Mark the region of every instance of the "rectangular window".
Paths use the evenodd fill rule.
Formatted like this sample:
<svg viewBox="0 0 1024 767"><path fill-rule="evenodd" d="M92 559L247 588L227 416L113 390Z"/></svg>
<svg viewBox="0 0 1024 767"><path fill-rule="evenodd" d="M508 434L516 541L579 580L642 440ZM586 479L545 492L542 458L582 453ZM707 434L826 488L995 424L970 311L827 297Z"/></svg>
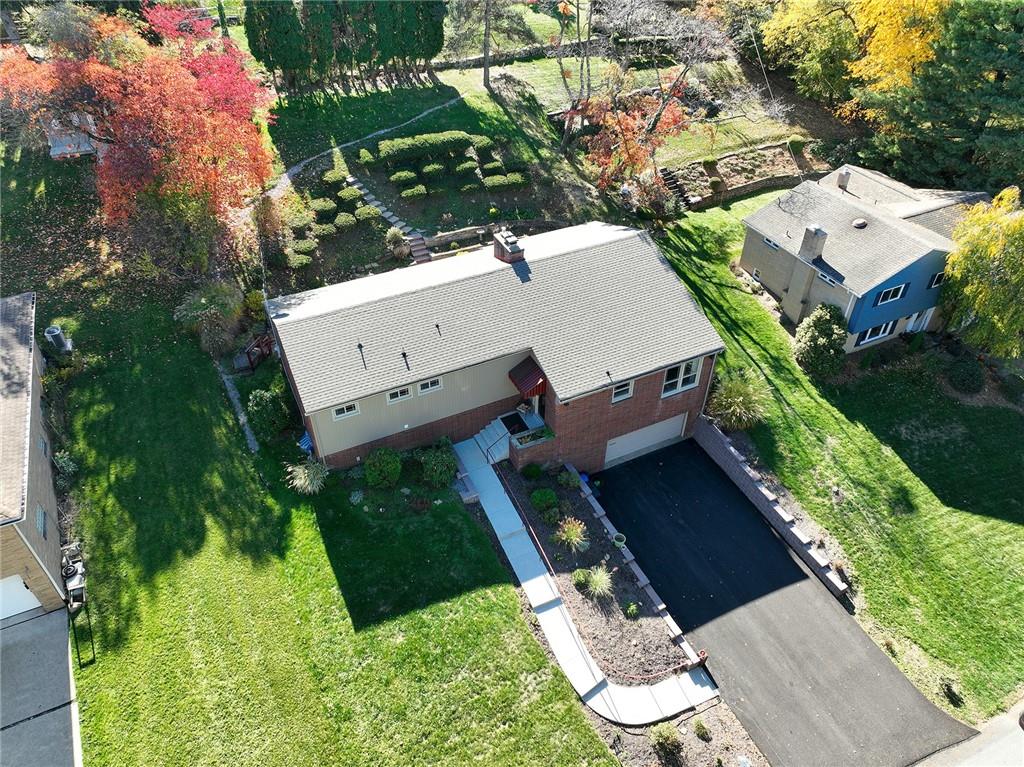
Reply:
<svg viewBox="0 0 1024 767"><path fill-rule="evenodd" d="M929 289L933 289L940 286L944 281L944 272L940 272L933 275L930 280L928 286Z"/></svg>
<svg viewBox="0 0 1024 767"><path fill-rule="evenodd" d="M408 387L402 387L387 393L387 400L388 404L394 403L411 398L411 389Z"/></svg>
<svg viewBox="0 0 1024 767"><path fill-rule="evenodd" d="M822 272L818 272L817 276L821 280L830 285L833 286L837 285L837 281L829 276Z"/></svg>
<svg viewBox="0 0 1024 767"><path fill-rule="evenodd" d="M42 506L37 504L36 513L36 526L39 533L44 540L47 538L47 514L45 510Z"/></svg>
<svg viewBox="0 0 1024 767"><path fill-rule="evenodd" d="M617 384L612 388L612 403L616 403L631 398L633 394L633 381L632 380Z"/></svg>
<svg viewBox="0 0 1024 767"><path fill-rule="evenodd" d="M696 386L700 374L702 359L698 357L667 369L665 375L662 397L667 397Z"/></svg>
<svg viewBox="0 0 1024 767"><path fill-rule="evenodd" d="M439 377L420 382L418 385L418 390L419 396L443 389L441 377Z"/></svg>
<svg viewBox="0 0 1024 767"><path fill-rule="evenodd" d="M48 443L44 438L40 437L39 442L39 448L44 457L48 457Z"/></svg>
<svg viewBox="0 0 1024 767"><path fill-rule="evenodd" d="M778 243L766 237L762 240L767 246L777 251L780 247Z"/></svg>
<svg viewBox="0 0 1024 767"><path fill-rule="evenodd" d="M907 284L906 282L904 284L886 289L878 293L876 299L875 304L876 306L888 303L900 299L904 294Z"/></svg>
<svg viewBox="0 0 1024 767"><path fill-rule="evenodd" d="M752 277L755 281L760 282L760 270L756 268L755 268L752 273Z"/></svg>
<svg viewBox="0 0 1024 767"><path fill-rule="evenodd" d="M354 416L359 415L360 412L358 403L348 403L346 404L335 408L333 412L333 418L335 421Z"/></svg>
<svg viewBox="0 0 1024 767"><path fill-rule="evenodd" d="M896 320L894 320L871 328L860 333L857 340L856 345L859 346L890 335L894 332L896 325Z"/></svg>

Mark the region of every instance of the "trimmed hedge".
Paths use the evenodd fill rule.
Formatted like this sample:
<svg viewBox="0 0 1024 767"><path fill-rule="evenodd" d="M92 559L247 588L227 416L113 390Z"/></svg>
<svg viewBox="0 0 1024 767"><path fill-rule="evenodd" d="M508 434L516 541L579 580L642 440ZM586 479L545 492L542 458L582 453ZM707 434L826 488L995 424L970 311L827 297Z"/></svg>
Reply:
<svg viewBox="0 0 1024 767"><path fill-rule="evenodd" d="M802 136L794 134L789 137L786 142L789 149L795 154L799 154L803 149L806 144L806 139Z"/></svg>
<svg viewBox="0 0 1024 767"><path fill-rule="evenodd" d="M394 173L389 176L389 181L397 185L404 185L414 183L418 180L415 172L408 170L401 170Z"/></svg>
<svg viewBox="0 0 1024 767"><path fill-rule="evenodd" d="M364 165L369 165L375 163L375 158L369 150L365 148L360 148L358 155L358 162Z"/></svg>
<svg viewBox="0 0 1024 767"><path fill-rule="evenodd" d="M496 160L484 164L481 168L485 175L501 175L504 170L504 164L500 161Z"/></svg>
<svg viewBox="0 0 1024 767"><path fill-rule="evenodd" d="M330 237L337 234L337 227L332 223L318 223L311 226L311 231L315 238Z"/></svg>
<svg viewBox="0 0 1024 767"><path fill-rule="evenodd" d="M317 241L313 239L299 239L294 242L291 248L291 252L302 255L311 253L317 249Z"/></svg>
<svg viewBox="0 0 1024 767"><path fill-rule="evenodd" d="M352 213L346 212L340 212L333 223L338 231L343 231L351 228L355 226L357 222L355 217Z"/></svg>
<svg viewBox="0 0 1024 767"><path fill-rule="evenodd" d="M425 180L426 179L436 178L440 176L444 173L445 168L443 164L434 162L426 165L421 168L421 174Z"/></svg>
<svg viewBox="0 0 1024 767"><path fill-rule="evenodd" d="M300 212L294 213L287 217L286 224L294 233L303 230L314 222L315 217L312 211L306 210Z"/></svg>
<svg viewBox="0 0 1024 767"><path fill-rule="evenodd" d="M310 201L309 205L311 210L315 213L316 217L322 220L332 218L337 210L337 203L328 198L317 198Z"/></svg>
<svg viewBox="0 0 1024 767"><path fill-rule="evenodd" d="M471 135L470 138L471 139L473 148L478 152L494 149L495 143L491 137L483 135Z"/></svg>
<svg viewBox="0 0 1024 767"><path fill-rule="evenodd" d="M358 221L367 221L381 218L382 216L380 209L369 205L365 205L356 209L355 214L355 219Z"/></svg>
<svg viewBox="0 0 1024 767"><path fill-rule="evenodd" d="M426 196L427 190L423 184L418 184L401 192L400 196L407 199L412 198L416 198Z"/></svg>
<svg viewBox="0 0 1024 767"><path fill-rule="evenodd" d="M292 269L301 269L311 264L312 260L310 255L297 253L291 250L286 251L287 266Z"/></svg>
<svg viewBox="0 0 1024 767"><path fill-rule="evenodd" d="M468 193L469 192L477 191L481 186L477 183L465 183L460 188L460 192Z"/></svg>
<svg viewBox="0 0 1024 767"><path fill-rule="evenodd" d="M336 194L342 207L350 211L355 209L356 205L362 198L361 192L353 187L345 187Z"/></svg>
<svg viewBox="0 0 1024 767"><path fill-rule="evenodd" d="M323 174L322 178L323 182L329 185L335 185L344 183L348 173L341 169L332 169Z"/></svg>
<svg viewBox="0 0 1024 767"><path fill-rule="evenodd" d="M469 175L475 173L478 166L476 162L472 160L467 160L457 164L454 169L454 173L461 175Z"/></svg>
<svg viewBox="0 0 1024 767"><path fill-rule="evenodd" d="M404 160L416 159L426 156L439 156L463 151L473 144L472 138L466 132L454 130L386 140L378 143L378 159L383 162L392 163Z"/></svg>
<svg viewBox="0 0 1024 767"><path fill-rule="evenodd" d="M486 189L497 190L508 189L527 185L527 180L525 176L518 172L514 172L506 175L500 175L488 176L483 179L483 184Z"/></svg>

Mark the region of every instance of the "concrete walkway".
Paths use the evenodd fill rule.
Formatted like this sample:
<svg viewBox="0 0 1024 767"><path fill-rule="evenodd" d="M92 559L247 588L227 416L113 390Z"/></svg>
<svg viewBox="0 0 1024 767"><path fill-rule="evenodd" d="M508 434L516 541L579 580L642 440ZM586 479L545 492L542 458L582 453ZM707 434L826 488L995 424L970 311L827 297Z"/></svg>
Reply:
<svg viewBox="0 0 1024 767"><path fill-rule="evenodd" d="M971 739L936 754L920 762L916 767L1021 767L1024 763L1024 698L1008 711L991 719L980 726L980 733Z"/></svg>
<svg viewBox="0 0 1024 767"><path fill-rule="evenodd" d="M244 435L248 449L253 453L259 452L259 445L250 425L238 391L233 380L233 376L227 373L218 361L216 366L224 384L233 408Z"/></svg>
<svg viewBox="0 0 1024 767"><path fill-rule="evenodd" d="M609 681L589 653L562 601L556 584L548 572L525 526L494 471L473 438L454 445L463 469L479 493L479 500L524 591L560 667L582 700L598 714L615 723L627 726L641 726L673 717L717 696L717 689L703 668L672 676L652 685L624 686Z"/></svg>

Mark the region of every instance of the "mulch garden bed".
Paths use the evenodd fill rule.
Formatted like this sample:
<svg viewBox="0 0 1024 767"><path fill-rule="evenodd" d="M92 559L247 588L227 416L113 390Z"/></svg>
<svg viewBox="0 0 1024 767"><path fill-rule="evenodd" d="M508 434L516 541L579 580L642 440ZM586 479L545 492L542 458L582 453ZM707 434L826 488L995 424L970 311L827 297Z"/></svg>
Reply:
<svg viewBox="0 0 1024 767"><path fill-rule="evenodd" d="M529 480L505 462L496 467L519 508L524 512L555 572L555 579L564 602L593 657L609 679L625 684L655 682L672 673L679 673L687 658L683 651L671 641L666 624L658 615L646 594L638 585L621 552L608 538L605 529L594 516L590 505L580 494L578 489L561 485L557 479L562 467L543 472L537 480ZM561 517L575 517L585 524L590 544L587 550L576 553L551 540L558 526L548 524L531 505L530 494L540 488L549 488L557 494ZM579 568L590 568L603 563L612 574L613 594L606 599L594 599L583 593L573 584L572 573ZM625 608L633 603L637 608L636 617L626 617Z"/></svg>

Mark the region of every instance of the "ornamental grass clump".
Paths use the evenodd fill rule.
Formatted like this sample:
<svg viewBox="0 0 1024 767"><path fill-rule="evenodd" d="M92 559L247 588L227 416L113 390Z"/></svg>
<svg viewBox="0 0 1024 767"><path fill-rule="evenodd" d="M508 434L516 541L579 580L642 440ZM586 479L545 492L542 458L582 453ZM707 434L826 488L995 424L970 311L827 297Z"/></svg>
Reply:
<svg viewBox="0 0 1024 767"><path fill-rule="evenodd" d="M576 568L571 575L572 583L577 590L582 591L586 590L590 580L590 570L586 568Z"/></svg>
<svg viewBox="0 0 1024 767"><path fill-rule="evenodd" d="M676 755L681 751L682 743L679 733L675 726L669 722L663 722L652 726L648 734L653 750L661 757L671 757Z"/></svg>
<svg viewBox="0 0 1024 767"><path fill-rule="evenodd" d="M585 550L590 545L585 525L582 521L574 517L569 517L561 520L553 537L554 541L575 553Z"/></svg>
<svg viewBox="0 0 1024 767"><path fill-rule="evenodd" d="M329 472L326 466L309 457L304 462L293 464L286 464L287 483L290 488L304 495L314 495L319 493L325 485Z"/></svg>
<svg viewBox="0 0 1024 767"><path fill-rule="evenodd" d="M719 380L709 402L708 411L725 430L744 430L750 428L764 419L770 395L767 383L764 378L747 367L724 374Z"/></svg>
<svg viewBox="0 0 1024 767"><path fill-rule="evenodd" d="M609 598L613 592L613 579L612 574L604 564L600 564L590 569L588 581L586 587L587 594L592 598L597 600Z"/></svg>

